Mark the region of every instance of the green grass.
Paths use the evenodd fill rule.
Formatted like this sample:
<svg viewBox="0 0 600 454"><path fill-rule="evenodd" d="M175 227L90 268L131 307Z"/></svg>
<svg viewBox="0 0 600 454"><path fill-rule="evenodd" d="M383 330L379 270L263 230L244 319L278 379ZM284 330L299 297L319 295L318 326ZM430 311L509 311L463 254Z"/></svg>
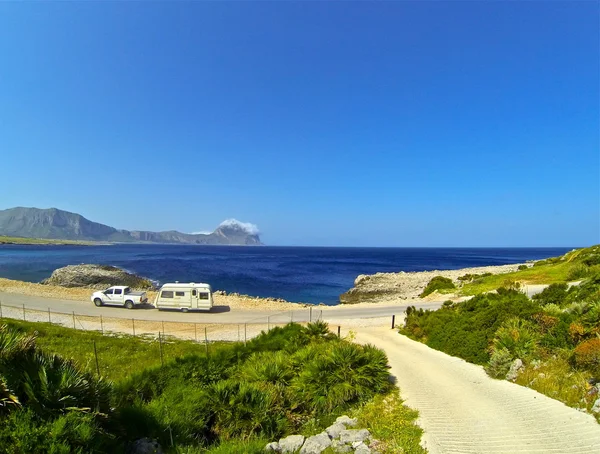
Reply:
<svg viewBox="0 0 600 454"><path fill-rule="evenodd" d="M93 245L98 243L89 241L71 240L44 239L38 238L26 238L20 237L0 236L0 244L12 244L35 245Z"/></svg>
<svg viewBox="0 0 600 454"><path fill-rule="evenodd" d="M46 323L27 322L3 318L2 323L28 333L37 333L36 343L47 352L58 354L66 358L74 360L84 371L96 373L96 367L94 351L94 340L96 344L100 374L111 381L119 381L143 369L155 367L161 365L160 346L157 339L144 338L125 335L118 336L104 336L98 332L74 330ZM168 338L163 344L163 358L166 363L175 359L190 354L205 355L205 346L191 341L186 341ZM220 348L220 344L210 344L210 352Z"/></svg>
<svg viewBox="0 0 600 454"><path fill-rule="evenodd" d="M384 440L381 445L377 447L377 451L383 454L423 454L427 452L419 445L423 431L415 422L418 416L418 412L409 408L404 405L396 388L390 394L377 396L360 408L350 414L358 418L358 428L368 428L374 438L378 440Z"/></svg>

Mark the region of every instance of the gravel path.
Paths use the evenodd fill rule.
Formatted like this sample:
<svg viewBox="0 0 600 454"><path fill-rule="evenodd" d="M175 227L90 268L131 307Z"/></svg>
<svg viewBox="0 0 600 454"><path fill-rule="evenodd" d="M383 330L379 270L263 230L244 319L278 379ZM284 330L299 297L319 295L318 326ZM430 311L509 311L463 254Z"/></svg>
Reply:
<svg viewBox="0 0 600 454"><path fill-rule="evenodd" d="M407 405L420 411L419 424L425 431L423 442L430 453L593 453L600 454L600 426L592 416L578 411L534 391L506 381L490 379L480 367L432 349L398 334L394 329L381 328L359 328L356 332L356 341L364 343L371 343L386 351L399 387Z"/></svg>

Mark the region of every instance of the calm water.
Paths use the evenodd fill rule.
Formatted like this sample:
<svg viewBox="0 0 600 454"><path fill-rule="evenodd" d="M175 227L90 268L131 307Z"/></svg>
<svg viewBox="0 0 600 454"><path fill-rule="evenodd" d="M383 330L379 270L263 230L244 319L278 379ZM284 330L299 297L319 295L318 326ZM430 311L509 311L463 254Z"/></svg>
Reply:
<svg viewBox="0 0 600 454"><path fill-rule="evenodd" d="M94 263L118 266L162 283L172 281L207 282L217 289L257 296L267 296L283 298L289 301L334 304L338 303L338 296L350 288L357 275L381 272L418 271L516 263L560 255L573 248L320 248L298 247L235 247L154 245L74 246L30 246L4 245L0 248L0 277L36 282L48 277L54 269L71 264Z"/></svg>

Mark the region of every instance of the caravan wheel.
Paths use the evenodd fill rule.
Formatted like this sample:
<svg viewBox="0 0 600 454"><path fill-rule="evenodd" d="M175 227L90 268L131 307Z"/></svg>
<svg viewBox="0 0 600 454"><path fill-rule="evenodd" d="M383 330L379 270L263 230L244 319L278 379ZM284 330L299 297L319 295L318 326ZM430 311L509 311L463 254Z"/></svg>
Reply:
<svg viewBox="0 0 600 454"><path fill-rule="evenodd" d="M186 307L182 308L181 307L181 312L186 313L188 312L188 308L184 308Z"/></svg>

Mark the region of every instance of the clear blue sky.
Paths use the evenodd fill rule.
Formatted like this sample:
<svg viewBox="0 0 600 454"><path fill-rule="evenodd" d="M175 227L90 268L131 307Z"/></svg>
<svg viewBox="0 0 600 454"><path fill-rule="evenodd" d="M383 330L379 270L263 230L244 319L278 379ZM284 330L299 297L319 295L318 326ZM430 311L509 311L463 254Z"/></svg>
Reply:
<svg viewBox="0 0 600 454"><path fill-rule="evenodd" d="M15 206L58 207L119 228L192 231L211 230L227 217L257 224L266 243L276 245L406 246L581 246L600 242L599 3L594 1L448 2L245 2L0 2L0 209Z"/></svg>

